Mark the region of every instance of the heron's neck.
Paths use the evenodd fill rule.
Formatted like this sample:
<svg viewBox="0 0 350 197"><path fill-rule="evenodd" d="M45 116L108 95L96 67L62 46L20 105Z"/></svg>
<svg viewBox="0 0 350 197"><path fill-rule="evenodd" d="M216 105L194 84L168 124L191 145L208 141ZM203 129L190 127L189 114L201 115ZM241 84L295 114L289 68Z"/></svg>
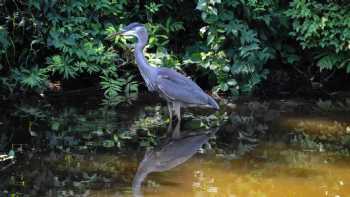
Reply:
<svg viewBox="0 0 350 197"><path fill-rule="evenodd" d="M141 191L142 183L145 179L149 173L150 172L142 172L142 171L140 172L138 171L135 176L133 181L132 186L133 196L136 197L143 197L143 195Z"/></svg>
<svg viewBox="0 0 350 197"><path fill-rule="evenodd" d="M152 86L153 80L156 74L156 68L148 64L147 60L144 55L143 52L144 46L146 45L147 41L141 41L139 40L136 45L135 48L135 59L140 72L146 83L147 87L151 89L153 88Z"/></svg>

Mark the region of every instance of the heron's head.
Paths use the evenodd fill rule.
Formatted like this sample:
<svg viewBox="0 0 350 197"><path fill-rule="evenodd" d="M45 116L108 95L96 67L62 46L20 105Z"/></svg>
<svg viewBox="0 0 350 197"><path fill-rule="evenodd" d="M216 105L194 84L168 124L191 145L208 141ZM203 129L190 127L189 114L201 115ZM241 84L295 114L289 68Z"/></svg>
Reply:
<svg viewBox="0 0 350 197"><path fill-rule="evenodd" d="M133 23L132 23L123 28L122 31L118 32L117 34L125 36L132 36L136 37L139 41L147 42L148 38L147 30L145 26L142 24L135 22Z"/></svg>

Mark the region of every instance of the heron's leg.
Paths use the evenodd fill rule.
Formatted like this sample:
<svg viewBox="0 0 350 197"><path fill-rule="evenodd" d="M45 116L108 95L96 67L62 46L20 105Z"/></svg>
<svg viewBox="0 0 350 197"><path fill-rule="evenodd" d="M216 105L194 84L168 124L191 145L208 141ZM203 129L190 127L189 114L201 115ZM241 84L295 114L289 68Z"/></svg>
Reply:
<svg viewBox="0 0 350 197"><path fill-rule="evenodd" d="M167 102L168 109L169 111L170 123L172 123L173 113L172 114L173 110L173 107L171 102Z"/></svg>
<svg viewBox="0 0 350 197"><path fill-rule="evenodd" d="M168 132L169 133L170 133L172 129L173 115L173 107L171 102L167 102L167 106L168 106L170 121L169 119L170 123L169 121Z"/></svg>
<svg viewBox="0 0 350 197"><path fill-rule="evenodd" d="M178 124L182 123L181 122L181 109L180 111L181 107L180 103L174 103L175 114L176 114L178 120Z"/></svg>
<svg viewBox="0 0 350 197"><path fill-rule="evenodd" d="M175 138L176 139L180 137L180 122L178 121L174 129L172 134L172 138Z"/></svg>
<svg viewBox="0 0 350 197"><path fill-rule="evenodd" d="M167 132L168 134L171 133L172 129L172 122L170 122L168 126Z"/></svg>

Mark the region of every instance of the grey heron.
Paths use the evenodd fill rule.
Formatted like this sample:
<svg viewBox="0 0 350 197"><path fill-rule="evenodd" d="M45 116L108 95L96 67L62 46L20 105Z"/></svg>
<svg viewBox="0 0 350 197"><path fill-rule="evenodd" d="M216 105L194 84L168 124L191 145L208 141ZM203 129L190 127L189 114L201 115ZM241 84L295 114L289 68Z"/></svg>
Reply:
<svg viewBox="0 0 350 197"><path fill-rule="evenodd" d="M143 50L148 41L148 35L146 27L142 24L134 22L128 25L122 29L122 31L116 34L127 36L127 35L136 37L137 39L135 46L134 52L136 63L149 91L156 92L167 101L170 118L170 124L172 121L174 111L178 120L177 124L180 124L181 120L181 112L180 114L181 107L205 107L219 110L219 106L213 98L207 94L195 83L190 79L172 69L163 67L155 67L150 65L147 61L144 55Z"/></svg>

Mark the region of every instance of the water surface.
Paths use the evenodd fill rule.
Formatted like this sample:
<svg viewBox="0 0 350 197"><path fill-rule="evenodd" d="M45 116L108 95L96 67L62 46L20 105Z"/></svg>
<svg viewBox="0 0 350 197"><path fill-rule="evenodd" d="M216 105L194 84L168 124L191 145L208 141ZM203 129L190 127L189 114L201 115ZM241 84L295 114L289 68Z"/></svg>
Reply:
<svg viewBox="0 0 350 197"><path fill-rule="evenodd" d="M229 197L266 196L270 197L293 196L317 196L350 197L350 166L349 145L347 141L349 122L348 115L341 113L308 113L290 110L286 112L283 107L274 108L270 105L255 102L242 104L243 110L236 110L223 121L214 117L208 119L210 112L194 116L190 110L186 112L180 135L174 136L166 132L168 121L165 107L158 103L137 104L132 107L111 108L95 107L82 110L73 106L65 106L52 111L31 105L21 106L20 116L25 117L19 125L5 123L2 127L10 130L16 128L23 133L28 132L28 122L32 122L30 129L39 136L28 136L31 140L24 143L21 151L12 144L16 152L15 163L0 172L0 190L4 196L11 194L21 196L94 196L99 197L132 196L169 197L174 196L195 197L218 196ZM41 150L37 138L47 133L52 134L47 143L51 148ZM214 128L211 123L216 121L224 123ZM48 113L47 118L36 115L38 110L43 114ZM197 117L204 117L201 122ZM41 126L46 122L49 126Z"/></svg>

